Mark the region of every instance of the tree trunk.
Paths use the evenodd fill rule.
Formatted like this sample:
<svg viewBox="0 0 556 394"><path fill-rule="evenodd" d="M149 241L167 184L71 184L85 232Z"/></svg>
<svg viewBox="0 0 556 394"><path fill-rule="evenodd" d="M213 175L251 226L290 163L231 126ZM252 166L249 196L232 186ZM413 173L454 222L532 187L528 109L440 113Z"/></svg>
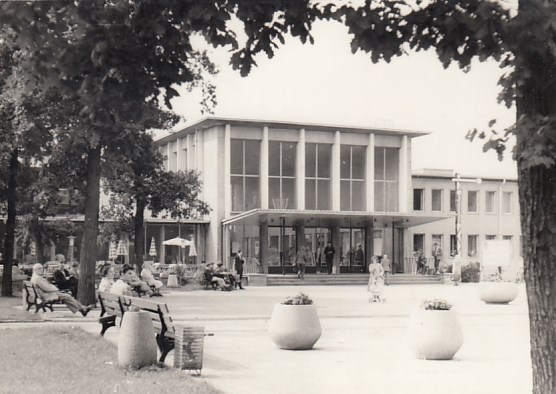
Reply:
<svg viewBox="0 0 556 394"><path fill-rule="evenodd" d="M85 205L85 212L80 254L80 277L78 287L78 299L82 304L86 305L95 303L95 273L97 253L97 244L99 213L100 189L101 161L101 148L97 147L89 149L87 157L87 171Z"/></svg>
<svg viewBox="0 0 556 394"><path fill-rule="evenodd" d="M134 249L136 268L136 272L139 274L141 271L144 259L145 250L144 245L145 241L144 232L144 220L145 202L139 197L136 204L136 211L134 219L134 236L135 240Z"/></svg>
<svg viewBox="0 0 556 394"><path fill-rule="evenodd" d="M529 311L531 354L533 373L533 394L556 393L556 323L556 247L554 240L556 229L556 169L554 165L547 167L543 165L529 166L519 155L524 149L532 144L531 135L518 130L516 145L518 156L518 176L524 267L524 277L526 285ZM518 86L517 112L518 118L524 115L531 116L556 116L556 91L549 81L554 81L556 70L547 44L547 54L542 54L522 48L515 58L522 63L531 76ZM519 2L519 11L525 11L529 3L523 0ZM555 129L546 132L554 133Z"/></svg>
<svg viewBox="0 0 556 394"><path fill-rule="evenodd" d="M16 147L12 152L9 165L9 174L7 200L7 209L6 232L4 240L4 268L2 278L2 296L12 296L12 269L14 253L16 216L17 214L16 204L17 206L17 189L18 161L19 151Z"/></svg>

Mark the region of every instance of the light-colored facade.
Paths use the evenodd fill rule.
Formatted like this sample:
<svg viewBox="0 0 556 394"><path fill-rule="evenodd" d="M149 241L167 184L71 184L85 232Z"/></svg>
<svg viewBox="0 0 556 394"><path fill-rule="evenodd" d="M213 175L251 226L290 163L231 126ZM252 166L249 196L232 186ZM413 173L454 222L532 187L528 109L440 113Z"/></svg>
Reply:
<svg viewBox="0 0 556 394"><path fill-rule="evenodd" d="M411 169L411 139L427 133L402 130L360 128L280 122L214 118L207 118L157 141L160 152L165 156L168 170L198 170L204 186L201 197L213 209L206 218L208 222L196 230L200 261L212 262L223 261L230 265L232 256L241 248L260 273L290 272L293 255L306 244L316 256L329 240L335 248L333 272L364 272L371 255L389 254L398 271L403 270L404 259L411 251L408 242L408 229L416 225L453 217L449 212L413 212ZM308 272L319 270L319 266L310 264ZM357 252L360 245L364 256Z"/></svg>
<svg viewBox="0 0 556 394"><path fill-rule="evenodd" d="M509 240L511 248L509 266L516 271L520 271L522 267L520 218L517 180L486 178L466 178L468 182L460 182L461 187L460 216L461 239L460 252L463 265L472 262L484 263L483 258L484 253L483 246L486 240ZM453 171L441 170L419 170L412 173L412 211L428 214L438 213L455 215L457 200L456 196L455 175ZM428 259L432 258L433 243L438 243L444 252L443 260L450 265L457 249L455 218L416 226L408 230L408 242L412 252L420 249ZM412 262L405 260L406 266Z"/></svg>

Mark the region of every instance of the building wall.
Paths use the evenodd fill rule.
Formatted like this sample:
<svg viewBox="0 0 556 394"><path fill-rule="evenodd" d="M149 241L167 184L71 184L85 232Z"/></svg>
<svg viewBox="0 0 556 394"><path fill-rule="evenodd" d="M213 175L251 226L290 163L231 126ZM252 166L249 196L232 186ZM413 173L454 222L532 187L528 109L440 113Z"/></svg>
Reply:
<svg viewBox="0 0 556 394"><path fill-rule="evenodd" d="M512 236L511 243L511 267L516 270L520 270L522 266L521 251L521 235L518 196L518 186L516 181L506 181L499 179L482 179L481 184L464 182L461 183L461 222L462 244L461 248L462 258L462 265L471 262L483 262L483 243L489 236L493 236L498 240L508 236ZM432 257L433 234L442 234L442 245L444 261L450 264L452 260L450 256L450 236L455 235L455 212L450 211L450 191L456 189L451 177L439 177L422 175L414 176L412 178L412 190L411 194L413 198L413 189L424 189L424 213L432 213L432 189L442 190L442 213L448 214L452 213L454 218L435 222L410 228L408 234L407 246L410 252L414 251L413 234L424 234L424 257ZM511 192L512 213L501 212L500 197L502 192ZM478 191L478 212L468 212L468 191ZM468 235L478 235L478 248L476 257L469 257ZM486 212L486 191L495 192L494 205L494 212Z"/></svg>

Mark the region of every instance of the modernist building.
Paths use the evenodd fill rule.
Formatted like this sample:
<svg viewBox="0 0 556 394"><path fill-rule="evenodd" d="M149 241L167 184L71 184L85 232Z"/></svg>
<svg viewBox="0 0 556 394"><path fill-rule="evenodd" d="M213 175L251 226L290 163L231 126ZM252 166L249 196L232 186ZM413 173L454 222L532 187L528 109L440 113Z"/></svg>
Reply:
<svg viewBox="0 0 556 394"><path fill-rule="evenodd" d="M202 199L210 205L212 210L205 223L184 223L186 234L196 238L198 261L229 263L239 248L250 260L257 262L259 273L283 273L291 270L291 259L302 245L308 245L314 253L330 240L335 248L334 272L364 272L371 255L388 254L399 272L404 272L404 258L412 256L412 227L454 218L449 211L414 211L411 172L411 139L427 134L422 132L386 129L346 127L286 122L207 118L155 142L164 156L169 170L199 170L203 184ZM154 237L160 241L178 235L177 225L148 222L147 241ZM362 259L354 253L359 246L365 251ZM161 254L175 253L167 246ZM309 267L308 272L314 271L317 267Z"/></svg>

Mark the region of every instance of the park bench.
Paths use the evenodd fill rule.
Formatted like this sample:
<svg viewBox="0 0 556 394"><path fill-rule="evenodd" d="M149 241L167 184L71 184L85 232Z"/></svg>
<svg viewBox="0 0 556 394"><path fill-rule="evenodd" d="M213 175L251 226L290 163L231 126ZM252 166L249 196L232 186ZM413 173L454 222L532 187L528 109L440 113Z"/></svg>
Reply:
<svg viewBox="0 0 556 394"><path fill-rule="evenodd" d="M116 325L116 317L122 319L125 312L127 308L122 302L119 296L108 292L104 292L100 291L97 296L101 307L101 311L99 321L102 325L101 336L105 333L107 329ZM120 322L121 325L121 319Z"/></svg>
<svg viewBox="0 0 556 394"><path fill-rule="evenodd" d="M164 303L134 297L124 296L119 296L105 292L98 292L98 299L101 305L101 316L98 322L102 324L101 335L104 335L107 329L116 325L115 321L117 317L122 318L126 311L133 310L139 310L149 313L156 336L156 341L161 353L159 361L163 363L168 353L174 349L175 343L175 327L169 312L168 306Z"/></svg>
<svg viewBox="0 0 556 394"><path fill-rule="evenodd" d="M27 305L27 312L33 305L36 308L35 313L42 309L45 313L47 307L51 312L53 312L53 305L58 304L62 304L59 299L45 300L41 297L39 293L33 284L29 281L23 281L23 289L25 293L25 301Z"/></svg>

